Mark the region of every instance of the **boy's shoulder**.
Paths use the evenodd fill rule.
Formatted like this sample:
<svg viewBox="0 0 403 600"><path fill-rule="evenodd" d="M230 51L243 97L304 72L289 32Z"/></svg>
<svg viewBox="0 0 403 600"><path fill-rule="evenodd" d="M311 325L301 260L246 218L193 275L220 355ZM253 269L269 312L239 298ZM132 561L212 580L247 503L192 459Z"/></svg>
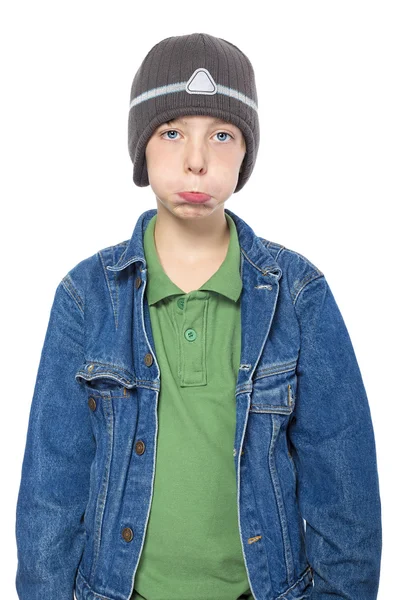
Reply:
<svg viewBox="0 0 403 600"><path fill-rule="evenodd" d="M311 281L320 277L324 277L324 274L311 260L301 253L280 243L268 240L268 239L258 236L260 240L273 257L280 267L282 272L282 277L284 277L294 301L303 288Z"/></svg>
<svg viewBox="0 0 403 600"><path fill-rule="evenodd" d="M116 277L114 273L106 269L107 266L111 266L116 264L122 256L131 239L128 239L100 249L91 255L81 260L72 267L62 278L61 283L71 294L72 292L83 300L90 289L106 277Z"/></svg>

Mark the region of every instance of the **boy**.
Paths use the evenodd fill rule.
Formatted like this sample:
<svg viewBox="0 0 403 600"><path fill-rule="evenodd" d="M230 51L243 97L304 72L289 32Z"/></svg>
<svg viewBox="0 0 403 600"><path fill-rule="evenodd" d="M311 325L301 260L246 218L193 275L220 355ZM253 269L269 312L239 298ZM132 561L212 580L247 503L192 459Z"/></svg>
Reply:
<svg viewBox="0 0 403 600"><path fill-rule="evenodd" d="M374 434L366 392L348 332L324 274L303 255L257 236L244 220L223 206L229 197L243 187L253 171L259 144L256 86L251 62L235 45L207 34L194 34L163 39L146 56L133 81L129 117L129 146L135 185L152 187L158 207L139 216L131 239L99 251L67 272L56 290L33 397L17 509L16 533L18 548L17 591L21 600L71 600L74 590L77 600L269 600L324 599L375 600L378 590L381 550L381 513Z"/></svg>

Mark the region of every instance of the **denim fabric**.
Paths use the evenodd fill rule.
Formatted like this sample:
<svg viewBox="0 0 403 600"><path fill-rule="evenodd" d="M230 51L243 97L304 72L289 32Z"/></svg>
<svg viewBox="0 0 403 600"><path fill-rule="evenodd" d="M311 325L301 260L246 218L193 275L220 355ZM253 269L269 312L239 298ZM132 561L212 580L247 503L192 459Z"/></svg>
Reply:
<svg viewBox="0 0 403 600"><path fill-rule="evenodd" d="M251 590L256 600L376 600L379 581L382 539L380 499L374 434L368 400L349 334L324 274L301 254L257 236L245 221L225 208L235 222L242 254L241 357L236 387L236 424L234 444L239 532ZM41 356L31 407L16 515L18 562L16 585L20 600L72 600L74 588L77 600L129 600L143 547L152 498L158 426L157 407L160 385L160 375L145 294L147 271L143 245L144 229L157 211L153 208L140 215L131 239L102 250L77 264L61 281L56 290Z"/></svg>

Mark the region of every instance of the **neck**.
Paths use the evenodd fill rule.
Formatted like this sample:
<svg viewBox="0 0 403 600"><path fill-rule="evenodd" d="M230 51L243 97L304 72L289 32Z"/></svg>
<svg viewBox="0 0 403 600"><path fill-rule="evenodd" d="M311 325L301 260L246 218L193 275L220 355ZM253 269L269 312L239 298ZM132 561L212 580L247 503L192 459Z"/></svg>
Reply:
<svg viewBox="0 0 403 600"><path fill-rule="evenodd" d="M158 210L155 226L154 237L157 250L160 255L169 256L173 259L190 264L212 259L219 254L225 253L228 247L230 236L229 227L225 216L224 209L216 211L206 217L185 219L176 217L157 200Z"/></svg>

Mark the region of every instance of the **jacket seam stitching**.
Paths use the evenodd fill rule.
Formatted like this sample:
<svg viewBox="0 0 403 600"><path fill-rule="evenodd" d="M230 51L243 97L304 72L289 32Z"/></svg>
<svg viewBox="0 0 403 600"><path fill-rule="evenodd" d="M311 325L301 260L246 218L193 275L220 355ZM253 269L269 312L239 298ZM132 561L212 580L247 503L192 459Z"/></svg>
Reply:
<svg viewBox="0 0 403 600"><path fill-rule="evenodd" d="M276 255L275 256L275 260L278 261L280 256L283 252L284 251L288 249L283 245L279 245L279 247Z"/></svg>
<svg viewBox="0 0 403 600"><path fill-rule="evenodd" d="M90 360L88 357L85 362L91 364L103 366L107 367L111 367L119 372L123 371L129 375L130 375L130 371L128 371L123 367L117 364L113 363L97 361L98 360Z"/></svg>
<svg viewBox="0 0 403 600"><path fill-rule="evenodd" d="M265 241L265 245L268 249L274 250L277 246L277 253L275 256L276 262L280 254L284 252L288 252L297 256L300 258L316 271L320 275L325 274L317 267L305 256L294 250L287 248L287 247L276 242L271 242L264 238L259 238Z"/></svg>
<svg viewBox="0 0 403 600"><path fill-rule="evenodd" d="M103 268L104 274L107 284L110 296L113 311L115 324L115 328L118 329L118 321L117 308L118 308L115 304L109 280L107 271L106 270L106 265L102 255L102 254L101 250L98 254ZM118 284L116 280L116 275L114 272L115 283L116 287Z"/></svg>
<svg viewBox="0 0 403 600"><path fill-rule="evenodd" d="M311 272L302 280L301 285L298 289L298 290L293 301L294 306L296 306L297 301L299 297L302 292L307 286L310 283L315 280L320 278L324 278L324 274L321 272L315 272L313 273Z"/></svg>
<svg viewBox="0 0 403 600"><path fill-rule="evenodd" d="M283 246L281 250L285 250L289 252L294 254L300 258L311 267L315 270L317 274L322 275L323 275L323 272L317 267L305 256L294 250L289 249Z"/></svg>
<svg viewBox="0 0 403 600"><path fill-rule="evenodd" d="M84 303L78 291L75 287L69 274L68 274L62 279L61 283L68 294L73 300L76 305L82 314L84 314Z"/></svg>
<svg viewBox="0 0 403 600"><path fill-rule="evenodd" d="M244 257L252 266L258 270L263 274L266 274L267 272L256 264L251 260L241 246L241 251Z"/></svg>
<svg viewBox="0 0 403 600"><path fill-rule="evenodd" d="M81 569L78 569L78 570L83 581L82 580L82 585L83 587L87 587L91 594L92 594L97 598L98 598L102 600L112 600L109 596L101 595L95 592L94 591L88 583L85 578L83 573L82 573Z"/></svg>
<svg viewBox="0 0 403 600"><path fill-rule="evenodd" d="M263 240L264 244L268 250L273 251L271 250L276 250L277 252L278 253L274 255L275 260L277 260L277 258L282 250L285 249L285 246L279 243L270 241L265 238L260 238Z"/></svg>
<svg viewBox="0 0 403 600"><path fill-rule="evenodd" d="M312 574L312 568L310 564L304 571L302 574L292 586L288 588L278 596L274 599L277 600L284 600L286 599L286 595L302 582L308 574L310 571Z"/></svg>
<svg viewBox="0 0 403 600"><path fill-rule="evenodd" d="M281 530L281 536L287 573L287 577L291 578L292 574L293 558L289 534L289 529L286 512L284 499L284 495L281 483L281 479L278 470L275 454L275 448L280 430L280 426L276 418L272 417L272 432L270 446L269 444L268 459L269 469L279 518Z"/></svg>

